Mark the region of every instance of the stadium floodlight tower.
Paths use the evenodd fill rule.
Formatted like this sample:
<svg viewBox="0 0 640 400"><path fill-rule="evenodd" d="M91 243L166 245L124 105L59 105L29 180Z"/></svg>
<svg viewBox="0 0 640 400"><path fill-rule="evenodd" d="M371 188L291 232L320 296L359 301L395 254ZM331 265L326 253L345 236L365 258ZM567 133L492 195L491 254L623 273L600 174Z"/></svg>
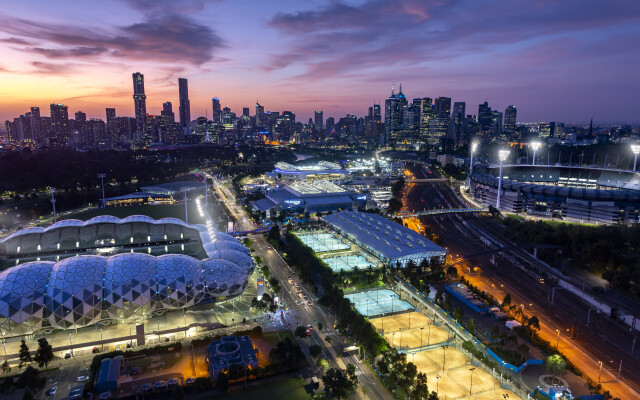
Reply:
<svg viewBox="0 0 640 400"><path fill-rule="evenodd" d="M96 176L101 179L102 195L102 208L106 208L105 196L104 187L104 179L106 176L106 174L105 173L101 173Z"/></svg>
<svg viewBox="0 0 640 400"><path fill-rule="evenodd" d="M473 155L477 149L479 143L475 141L471 143L470 150L470 163L469 176L467 180L467 187L471 186L470 185L470 178L472 174L473 170Z"/></svg>
<svg viewBox="0 0 640 400"><path fill-rule="evenodd" d="M637 169L637 161L638 155L640 152L640 144L632 144L631 147L632 152L634 153L634 166L633 171L635 172Z"/></svg>
<svg viewBox="0 0 640 400"><path fill-rule="evenodd" d="M53 220L55 224L57 221L57 217L56 213L55 204L56 201L54 196L55 190L53 187L49 189L49 191L51 194L51 198L50 202L52 203L53 209Z"/></svg>
<svg viewBox="0 0 640 400"><path fill-rule="evenodd" d="M533 160L532 165L535 166L536 160L536 154L537 150L541 148L542 144L538 141L534 141L530 143L530 147L532 148L533 152Z"/></svg>
<svg viewBox="0 0 640 400"><path fill-rule="evenodd" d="M500 207L501 188L502 182L502 173L503 163L507 158L509 154L509 150L503 149L499 151L499 158L500 162L499 175L499 180L497 198L496 205L496 207L499 211Z"/></svg>

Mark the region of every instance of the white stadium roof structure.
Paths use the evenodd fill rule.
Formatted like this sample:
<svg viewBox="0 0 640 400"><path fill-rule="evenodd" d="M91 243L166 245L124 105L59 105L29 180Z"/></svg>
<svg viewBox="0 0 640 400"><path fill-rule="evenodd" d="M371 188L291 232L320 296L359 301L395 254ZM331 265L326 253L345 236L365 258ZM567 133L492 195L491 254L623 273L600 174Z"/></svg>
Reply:
<svg viewBox="0 0 640 400"><path fill-rule="evenodd" d="M443 261L447 253L447 250L435 244L416 232L379 215L352 211L341 211L321 218L335 230L348 238L379 258L384 262L391 263L399 262L404 265L411 259L418 263L423 259L437 258Z"/></svg>

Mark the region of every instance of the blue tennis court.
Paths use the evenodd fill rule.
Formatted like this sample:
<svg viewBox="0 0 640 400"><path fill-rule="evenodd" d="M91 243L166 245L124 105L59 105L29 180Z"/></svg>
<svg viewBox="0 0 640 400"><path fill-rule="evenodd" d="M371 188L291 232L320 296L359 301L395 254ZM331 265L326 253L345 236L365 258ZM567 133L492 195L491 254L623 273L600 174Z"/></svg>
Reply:
<svg viewBox="0 0 640 400"><path fill-rule="evenodd" d="M367 270L371 266L375 268L377 267L366 260L367 259L360 255L350 255L346 256L342 256L325 258L322 260L336 273L342 270L351 271L356 267L360 270Z"/></svg>
<svg viewBox="0 0 640 400"><path fill-rule="evenodd" d="M361 314L368 317L375 315L385 314L402 311L412 310L416 309L410 304L404 300L400 300L398 294L388 289L378 290L368 291L344 295L354 304L357 311Z"/></svg>
<svg viewBox="0 0 640 400"><path fill-rule="evenodd" d="M314 252L319 253L331 251L336 251L349 249L351 247L349 245L341 242L340 239L329 233L320 233L316 234L297 235L303 243L308 246L311 247Z"/></svg>

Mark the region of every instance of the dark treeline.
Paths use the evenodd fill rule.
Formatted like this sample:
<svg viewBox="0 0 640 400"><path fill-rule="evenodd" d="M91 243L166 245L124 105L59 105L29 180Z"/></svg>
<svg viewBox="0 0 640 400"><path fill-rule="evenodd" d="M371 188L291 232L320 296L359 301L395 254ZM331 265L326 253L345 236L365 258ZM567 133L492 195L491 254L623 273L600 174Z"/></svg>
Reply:
<svg viewBox="0 0 640 400"><path fill-rule="evenodd" d="M586 270L595 273L602 273L602 277L614 287L631 292L635 295L640 295L640 258L636 250L640 244L640 226L625 226L619 225L594 227L569 224L551 224L540 221L521 221L511 218L506 218L505 223L509 231L519 235L529 242L539 244L555 244L561 246L561 254L558 254L558 249L547 249L539 250L538 254L540 258L561 270L565 267L573 267Z"/></svg>

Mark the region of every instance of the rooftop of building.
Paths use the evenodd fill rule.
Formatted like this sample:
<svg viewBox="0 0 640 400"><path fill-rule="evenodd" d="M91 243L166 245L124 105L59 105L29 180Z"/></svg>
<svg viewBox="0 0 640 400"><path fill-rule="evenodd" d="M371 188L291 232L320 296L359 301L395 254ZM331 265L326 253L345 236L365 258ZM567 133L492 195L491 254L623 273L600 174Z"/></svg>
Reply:
<svg viewBox="0 0 640 400"><path fill-rule="evenodd" d="M375 250L388 259L393 259L420 253L432 253L440 255L445 254L447 250L435 244L416 232L379 215L352 211L344 211L322 217L324 221L361 243Z"/></svg>

